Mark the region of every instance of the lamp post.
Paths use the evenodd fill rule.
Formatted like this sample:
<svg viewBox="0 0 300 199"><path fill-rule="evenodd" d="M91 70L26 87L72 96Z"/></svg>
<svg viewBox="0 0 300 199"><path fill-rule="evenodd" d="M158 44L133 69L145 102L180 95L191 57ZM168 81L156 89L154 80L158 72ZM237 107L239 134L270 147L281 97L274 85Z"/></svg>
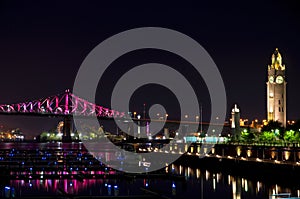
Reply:
<svg viewBox="0 0 300 199"><path fill-rule="evenodd" d="M137 116L138 122L138 133L137 131L138 135L138 138L140 138L140 120L141 116L139 115Z"/></svg>

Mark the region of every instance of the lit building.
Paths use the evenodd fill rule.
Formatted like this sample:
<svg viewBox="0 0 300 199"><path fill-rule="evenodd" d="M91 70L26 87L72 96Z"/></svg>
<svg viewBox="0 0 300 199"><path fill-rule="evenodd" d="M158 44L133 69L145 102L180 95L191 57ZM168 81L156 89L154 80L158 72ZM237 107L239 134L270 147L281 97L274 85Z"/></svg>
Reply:
<svg viewBox="0 0 300 199"><path fill-rule="evenodd" d="M271 120L280 122L285 128L286 126L286 84L287 84L285 76L285 65L282 64L282 58L277 48L276 49L275 51L272 55L271 62L272 60L271 65L268 66L268 71L267 92L267 120L271 122Z"/></svg>
<svg viewBox="0 0 300 199"><path fill-rule="evenodd" d="M240 126L242 127L243 126L247 126L248 125L247 122L248 124L248 119L240 119Z"/></svg>
<svg viewBox="0 0 300 199"><path fill-rule="evenodd" d="M240 130L240 111L238 107L237 108L237 104L235 104L233 110L232 108L231 116L232 114L231 122L232 134L234 138L234 139L239 140L240 138L241 131Z"/></svg>
<svg viewBox="0 0 300 199"><path fill-rule="evenodd" d="M0 141L23 141L25 138L24 134L18 129L14 129L14 130L4 132L0 132Z"/></svg>

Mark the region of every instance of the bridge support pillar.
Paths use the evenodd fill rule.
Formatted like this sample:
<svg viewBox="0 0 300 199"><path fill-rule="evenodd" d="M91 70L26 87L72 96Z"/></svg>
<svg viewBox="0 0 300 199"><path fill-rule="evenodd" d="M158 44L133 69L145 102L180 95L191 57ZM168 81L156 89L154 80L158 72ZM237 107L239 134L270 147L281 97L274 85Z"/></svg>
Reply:
<svg viewBox="0 0 300 199"><path fill-rule="evenodd" d="M65 116L64 119L63 133L62 142L70 142L72 141L71 137L72 125L72 117L70 116Z"/></svg>

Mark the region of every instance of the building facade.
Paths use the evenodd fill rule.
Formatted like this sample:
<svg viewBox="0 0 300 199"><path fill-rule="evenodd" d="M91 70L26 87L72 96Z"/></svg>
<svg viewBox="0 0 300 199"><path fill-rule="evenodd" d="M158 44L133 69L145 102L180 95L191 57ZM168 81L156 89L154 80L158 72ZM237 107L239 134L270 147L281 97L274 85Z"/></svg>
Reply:
<svg viewBox="0 0 300 199"><path fill-rule="evenodd" d="M268 80L266 84L267 84L267 121L272 121L270 120L281 122L282 126L286 127L286 87L287 81L286 83L285 68L286 70L285 65L282 64L282 59L281 55L278 50L278 48L276 48L276 49L272 55L271 60L271 65L268 65Z"/></svg>

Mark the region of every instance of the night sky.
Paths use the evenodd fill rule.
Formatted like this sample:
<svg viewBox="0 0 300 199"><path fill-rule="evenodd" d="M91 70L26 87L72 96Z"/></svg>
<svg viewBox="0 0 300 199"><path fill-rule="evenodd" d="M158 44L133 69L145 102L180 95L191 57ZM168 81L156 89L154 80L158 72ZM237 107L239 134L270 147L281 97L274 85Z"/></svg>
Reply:
<svg viewBox="0 0 300 199"><path fill-rule="evenodd" d="M257 118L261 120L266 118L266 82L267 66L270 62L272 54L277 46L287 68L287 102L288 120L300 119L300 96L299 92L300 58L299 54L300 42L300 17L299 6L295 3L286 3L289 1L244 2L202 3L166 4L150 2L141 4L106 4L94 1L75 3L71 1L48 1L32 2L0 1L0 65L1 69L0 90L0 104L19 102L35 99L63 92L67 88L72 88L76 74L82 62L91 50L105 39L117 33L133 28L149 26L165 27L179 31L193 38L206 49L217 65L223 78L227 95L228 113L235 102L241 107L241 117L251 119ZM103 106L110 107L109 94L113 87L113 83L125 72L136 65L149 62L158 62L168 64L175 68L184 74L198 92L199 100L203 103L204 111L204 120L209 119L210 109L209 97L205 85L200 78L191 75L188 64L177 57L164 52L147 50L142 52L131 53L122 57L112 64L104 82L106 90L97 92L97 102ZM21 128L26 135L37 135L40 131L49 129L54 127L59 119L52 119L9 116L0 116L0 124L5 128ZM161 101L169 106L168 111L170 118L178 112L170 106L177 101L171 102L167 101L172 94L165 88L154 86L150 88L146 86L135 93L131 106L132 110L141 112L143 103L152 104Z"/></svg>

